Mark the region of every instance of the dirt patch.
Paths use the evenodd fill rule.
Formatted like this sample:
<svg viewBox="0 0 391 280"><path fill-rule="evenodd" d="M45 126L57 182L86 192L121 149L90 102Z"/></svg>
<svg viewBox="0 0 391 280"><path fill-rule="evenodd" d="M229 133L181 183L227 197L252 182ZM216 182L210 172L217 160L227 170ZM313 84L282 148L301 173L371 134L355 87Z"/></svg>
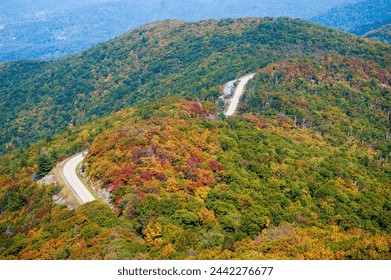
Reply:
<svg viewBox="0 0 391 280"><path fill-rule="evenodd" d="M61 169L63 162L61 162L54 167L50 173L49 173L44 177L37 181L38 184L43 185L47 185L52 184L61 187L61 191L57 194L52 197L55 203L59 205L65 205L70 209L74 209L78 207L79 203L76 197L72 191L68 188L62 176L61 175Z"/></svg>

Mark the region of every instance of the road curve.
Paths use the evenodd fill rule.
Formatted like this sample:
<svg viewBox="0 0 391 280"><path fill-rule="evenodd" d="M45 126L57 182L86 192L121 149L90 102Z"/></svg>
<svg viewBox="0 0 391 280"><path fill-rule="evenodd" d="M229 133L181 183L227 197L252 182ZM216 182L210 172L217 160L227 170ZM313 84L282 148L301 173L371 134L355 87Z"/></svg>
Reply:
<svg viewBox="0 0 391 280"><path fill-rule="evenodd" d="M255 74L254 73L242 77L239 79L240 83L239 84L235 90L234 95L230 102L230 104L227 110L224 114L228 117L228 116L232 116L235 112L241 96L242 96L244 88L248 81L253 78Z"/></svg>
<svg viewBox="0 0 391 280"><path fill-rule="evenodd" d="M84 157L84 152L75 155L65 161L61 170L62 175L69 186L73 191L76 195L78 199L82 204L88 202L95 200L94 196L90 192L77 176L76 171L77 166L81 163L85 156Z"/></svg>

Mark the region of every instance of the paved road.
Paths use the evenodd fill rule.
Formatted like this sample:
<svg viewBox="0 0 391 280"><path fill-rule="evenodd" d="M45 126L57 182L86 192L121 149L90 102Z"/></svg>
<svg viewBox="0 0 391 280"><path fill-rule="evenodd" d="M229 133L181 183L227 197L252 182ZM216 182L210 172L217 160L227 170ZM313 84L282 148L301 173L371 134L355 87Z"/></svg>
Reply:
<svg viewBox="0 0 391 280"><path fill-rule="evenodd" d="M224 114L226 115L224 116L231 116L234 114L241 96L242 96L244 88L248 81L253 78L255 74L249 74L239 79L240 82L236 89L234 93L234 95L230 102L230 104L227 110Z"/></svg>
<svg viewBox="0 0 391 280"><path fill-rule="evenodd" d="M95 200L93 196L83 183L81 182L76 173L77 166L81 163L84 158L83 152L73 156L66 161L63 166L61 170L63 176L68 184L76 195L78 199L82 204L88 202Z"/></svg>

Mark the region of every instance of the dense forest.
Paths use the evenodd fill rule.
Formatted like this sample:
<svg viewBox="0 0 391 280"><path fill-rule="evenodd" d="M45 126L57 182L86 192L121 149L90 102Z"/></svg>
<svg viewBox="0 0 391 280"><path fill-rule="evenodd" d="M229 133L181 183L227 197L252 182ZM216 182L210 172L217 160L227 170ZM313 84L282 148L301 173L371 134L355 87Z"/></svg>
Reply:
<svg viewBox="0 0 391 280"><path fill-rule="evenodd" d="M342 144L314 129L296 125L288 118L259 116L249 113L229 119L221 119L215 104L169 98L122 111L104 119L78 128L71 128L47 142L42 140L27 149L21 149L10 152L0 167L2 184L0 202L2 211L0 225L2 234L0 252L2 258L39 259L277 259L387 259L390 255L390 163L380 158L378 152L354 137ZM74 210L53 203L51 196L60 190L55 186L39 186L30 180L42 151L54 160L83 149L89 144L89 152L85 167L91 179L110 192L112 208L100 201L85 204Z"/></svg>
<svg viewBox="0 0 391 280"><path fill-rule="evenodd" d="M356 2L361 0L331 0L323 1L301 0L215 0L211 1L199 0L150 0L146 1L130 0L85 0L81 1L71 0L54 1L42 0L1 0L0 5L0 62L15 60L47 59L56 58L81 51L122 34L129 30L151 22L167 19L177 19L189 21L197 21L205 19L237 18L248 16L260 17L267 16L288 16L294 18L308 19L342 3Z"/></svg>
<svg viewBox="0 0 391 280"><path fill-rule="evenodd" d="M178 21L167 21L155 23L134 30L122 36L76 55L52 61L23 61L0 64L0 91L2 95L0 117L0 128L1 134L0 151L9 150L61 131L68 126L77 125L132 105L170 95L178 95L195 98L199 100L215 100L219 94L219 87L226 82L243 74L251 72L286 57L304 57L315 54L321 55L334 53L370 60L382 67L389 67L391 47L384 45L370 42L352 35L299 20L284 18L240 19L214 20L189 23Z"/></svg>
<svg viewBox="0 0 391 280"><path fill-rule="evenodd" d="M285 60L265 67L249 85L242 107L243 112L252 112L266 116L279 116L283 118L287 117L292 120L294 124L303 128L312 128L318 131L324 136L330 137L333 142L342 143L349 141L352 137L380 152L381 157L390 157L390 124L391 92L390 88L391 76L389 71L364 60L339 56L319 57L314 58Z"/></svg>
<svg viewBox="0 0 391 280"><path fill-rule="evenodd" d="M298 20L266 18L194 22L167 21L151 24L77 55L54 61L25 61L1 64L2 119L6 120L1 137L6 149L0 161L0 259L391 259L391 162L390 108L391 104L390 46ZM61 196L64 190L59 183L42 184L38 179L44 176L60 161L87 148L88 152L82 168L88 181L111 195L107 204L99 200L74 208L54 198ZM251 72L256 74L248 83L237 112L233 117L225 118L219 97L225 82Z"/></svg>
<svg viewBox="0 0 391 280"><path fill-rule="evenodd" d="M366 33L379 28L384 25L391 23L391 2L388 0L366 0L356 3L349 4L342 6L332 8L324 14L313 18L311 20L320 24L333 27L342 30L358 35L363 35Z"/></svg>

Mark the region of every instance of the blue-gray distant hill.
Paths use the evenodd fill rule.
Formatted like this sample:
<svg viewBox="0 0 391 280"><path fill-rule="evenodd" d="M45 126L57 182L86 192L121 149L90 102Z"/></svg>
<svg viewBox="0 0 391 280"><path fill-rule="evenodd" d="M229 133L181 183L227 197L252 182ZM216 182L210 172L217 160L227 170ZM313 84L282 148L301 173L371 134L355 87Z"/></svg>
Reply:
<svg viewBox="0 0 391 280"><path fill-rule="evenodd" d="M318 1L302 0L278 0L274 1L260 0L192 0L188 1L176 0L150 0L146 1L126 0L101 0L95 1L89 0L81 1L71 0L55 1L41 0L33 1L21 0L17 1L4 0L0 1L0 61L5 61L25 59L53 58L80 51L119 35L135 27L163 19L179 19L189 21L216 18L236 18L246 16L286 16L305 19L313 17L337 5L354 2L358 0L322 0Z"/></svg>
<svg viewBox="0 0 391 280"><path fill-rule="evenodd" d="M378 41L386 43L391 44L391 24L387 24L378 29L371 31L363 35L367 38L369 39Z"/></svg>
<svg viewBox="0 0 391 280"><path fill-rule="evenodd" d="M361 2L333 8L324 14L313 18L311 20L318 23L345 31L358 35L363 35L366 33L379 28L387 24L391 23L391 0L367 0Z"/></svg>

